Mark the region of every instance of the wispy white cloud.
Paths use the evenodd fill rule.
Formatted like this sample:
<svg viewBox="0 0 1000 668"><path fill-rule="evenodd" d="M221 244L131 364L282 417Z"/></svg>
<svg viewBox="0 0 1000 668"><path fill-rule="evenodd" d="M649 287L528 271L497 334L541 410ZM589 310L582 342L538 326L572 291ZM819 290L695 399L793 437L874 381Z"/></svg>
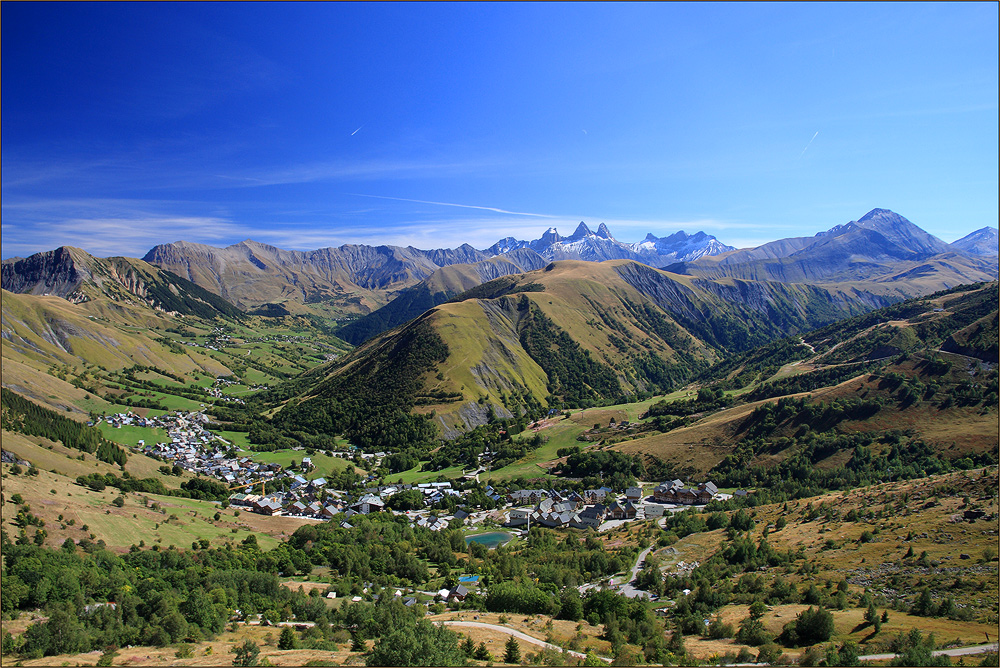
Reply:
<svg viewBox="0 0 1000 668"><path fill-rule="evenodd" d="M526 216L546 218L555 218L557 217L549 214L532 213L511 211L494 207L453 203L403 198L375 195L351 193L356 196L415 203L481 210L518 216Z"/></svg>
<svg viewBox="0 0 1000 668"><path fill-rule="evenodd" d="M5 201L3 205L2 250L4 257L29 254L66 245L81 247L94 255L103 256L116 255L143 256L153 245L181 240L212 244L251 235L254 231L221 215L194 215L177 212L178 204L165 203L96 199L92 200L41 200L14 202Z"/></svg>

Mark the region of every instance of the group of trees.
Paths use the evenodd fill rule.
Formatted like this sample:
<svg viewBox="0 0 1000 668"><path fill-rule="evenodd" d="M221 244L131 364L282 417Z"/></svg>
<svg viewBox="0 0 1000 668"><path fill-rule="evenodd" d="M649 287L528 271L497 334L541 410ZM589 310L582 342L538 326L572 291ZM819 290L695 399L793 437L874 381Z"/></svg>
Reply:
<svg viewBox="0 0 1000 668"><path fill-rule="evenodd" d="M585 484L589 483L597 486L606 485L614 489L622 490L635 484L636 479L644 477L645 467L643 461L637 456L626 454L616 450L588 450L570 454L560 469L560 474L569 477L585 479Z"/></svg>
<svg viewBox="0 0 1000 668"><path fill-rule="evenodd" d="M531 303L526 297L521 297L525 315L521 324L520 341L523 348L544 371L548 380L548 391L552 397L560 399L564 405L571 408L592 406L602 401L617 402L624 400L625 395L614 371L593 358L588 350L583 348Z"/></svg>
<svg viewBox="0 0 1000 668"><path fill-rule="evenodd" d="M6 388L0 388L0 425L5 430L62 442L64 446L88 453L94 453L99 460L109 463L124 466L127 460L127 454L123 448L104 438L99 429L82 424L32 402Z"/></svg>
<svg viewBox="0 0 1000 668"><path fill-rule="evenodd" d="M248 613L261 612L277 618L315 619L327 611L321 600L279 586L280 553L289 554L287 548L262 554L253 541L237 548L232 546L194 551L135 549L121 556L89 543L89 553L83 552L69 539L58 551L34 545L12 544L4 532L1 545L6 567L0 605L4 614L26 609L43 609L48 619L29 626L16 650L32 658L57 654L82 652L132 644L162 645L209 638L221 632L235 609Z"/></svg>

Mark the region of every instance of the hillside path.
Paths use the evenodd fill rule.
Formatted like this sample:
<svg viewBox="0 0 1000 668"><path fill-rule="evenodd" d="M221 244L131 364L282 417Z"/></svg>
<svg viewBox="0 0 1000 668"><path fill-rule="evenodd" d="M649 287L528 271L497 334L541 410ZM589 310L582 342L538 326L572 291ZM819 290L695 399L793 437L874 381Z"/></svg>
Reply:
<svg viewBox="0 0 1000 668"><path fill-rule="evenodd" d="M582 659L586 657L586 654L566 649L539 639L535 638L524 633L501 625L496 625L482 622L468 621L453 621L443 620L435 623L451 626L474 627L487 629L511 635L520 640L560 652L564 652L574 657ZM605 657L599 657L606 661L611 660Z"/></svg>
<svg viewBox="0 0 1000 668"><path fill-rule="evenodd" d="M932 655L937 656L943 655L950 656L963 656L998 651L998 643L991 643L976 646L939 650L932 651ZM859 656L857 659L867 661L894 659L897 655L892 653L878 654Z"/></svg>

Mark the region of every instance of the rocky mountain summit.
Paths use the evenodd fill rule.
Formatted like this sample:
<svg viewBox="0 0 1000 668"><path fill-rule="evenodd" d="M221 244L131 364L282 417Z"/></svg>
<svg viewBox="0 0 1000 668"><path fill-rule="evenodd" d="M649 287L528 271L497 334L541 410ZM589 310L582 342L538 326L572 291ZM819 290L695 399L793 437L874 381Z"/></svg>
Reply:
<svg viewBox="0 0 1000 668"><path fill-rule="evenodd" d="M518 249L529 248L548 260L567 260L603 261L614 259L631 259L656 267L661 267L675 262L693 260L706 255L715 255L736 249L721 243L713 236L700 231L691 236L681 230L667 237L658 238L651 233L640 243L627 243L616 240L606 225L602 222L595 233L584 222L580 222L573 234L563 238L554 227L550 228L538 239L531 241L518 240L512 237L502 239L484 251L493 255L500 255Z"/></svg>

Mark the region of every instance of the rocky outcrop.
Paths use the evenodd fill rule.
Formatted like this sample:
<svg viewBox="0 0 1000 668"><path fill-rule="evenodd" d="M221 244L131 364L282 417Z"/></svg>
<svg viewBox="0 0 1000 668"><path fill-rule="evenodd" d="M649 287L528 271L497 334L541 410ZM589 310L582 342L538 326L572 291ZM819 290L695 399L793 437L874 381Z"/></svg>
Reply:
<svg viewBox="0 0 1000 668"><path fill-rule="evenodd" d="M88 257L84 251L69 247L61 247L54 250L35 254L27 258L18 258L4 261L2 265L2 288L11 292L39 295L52 295L65 298L77 291L83 281L91 278L92 274L88 267L79 259L84 256Z"/></svg>

